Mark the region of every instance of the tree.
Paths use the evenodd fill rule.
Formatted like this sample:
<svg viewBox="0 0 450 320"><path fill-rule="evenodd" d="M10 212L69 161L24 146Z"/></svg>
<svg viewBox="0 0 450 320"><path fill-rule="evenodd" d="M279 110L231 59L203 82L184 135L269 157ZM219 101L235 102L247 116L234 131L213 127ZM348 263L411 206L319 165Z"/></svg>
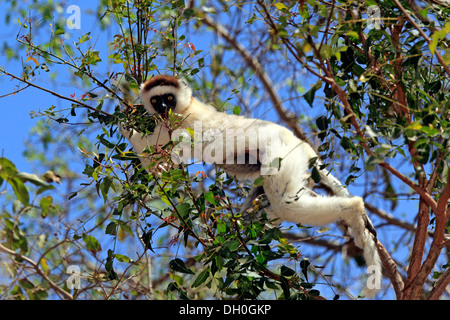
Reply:
<svg viewBox="0 0 450 320"><path fill-rule="evenodd" d="M449 8L439 2L409 1L260 1L242 3L191 1L105 0L95 8L69 8L65 2L22 6L11 0L5 21L18 21L21 26L14 45L6 42L3 49L11 60L26 56L21 74L3 68L0 72L18 85L12 92L23 95L32 87L61 99L61 107L52 106L33 115L43 117L31 134L28 156L46 176L24 173L5 157L0 160L0 182L3 187L0 250L9 260L0 293L3 297L37 299L56 297L67 299L217 298L251 299L262 298L291 299L356 298L366 284L367 270L359 250L350 239L344 224L318 229L300 225L272 224L264 217L247 222L237 209L250 188L208 165L201 163L172 166L172 142L160 150L148 150L152 157L151 169L143 170L136 155L117 130L120 122L149 134L157 118L144 112L137 96L139 85L156 73L183 75L189 81L199 98L225 111L278 121L317 149L324 164L345 182L353 193L363 196L379 235L378 247L385 269L380 298L415 299L449 298L450 268L447 255L450 187L448 181L450 105L447 96L450 72L447 35L450 29ZM50 89L46 81L57 79L71 79L69 88ZM169 124L175 129L179 120L174 114ZM89 21L101 29L84 30ZM311 178L318 182L312 165Z"/></svg>

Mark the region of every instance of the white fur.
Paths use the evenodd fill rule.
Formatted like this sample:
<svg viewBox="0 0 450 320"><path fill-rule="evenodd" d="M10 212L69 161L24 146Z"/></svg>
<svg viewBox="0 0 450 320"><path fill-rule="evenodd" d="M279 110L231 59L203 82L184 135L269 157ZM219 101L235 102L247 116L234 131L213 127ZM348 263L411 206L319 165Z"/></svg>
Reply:
<svg viewBox="0 0 450 320"><path fill-rule="evenodd" d="M342 220L351 228L351 232L357 246L363 248L367 266L374 265L381 269L381 264L373 237L366 229L365 221L366 215L362 198L358 197L352 197L339 181L325 170L320 171L322 182L333 190L336 196L329 197L319 196L313 193L309 186L308 179L308 164L310 159L317 156L310 145L294 136L288 129L268 121L244 118L243 116L231 115L219 112L210 106L206 105L191 97L192 93L191 89L183 81L181 90L167 86L155 87L141 96L145 107L150 112L155 112L148 100L152 95L171 92L177 96L177 106L173 111L182 115L185 119L182 123L182 128L193 128L196 121L201 121L202 131L213 130L223 134L227 129L244 130L244 134L251 130L258 132L268 132L276 136L278 140L274 142L265 144L266 149L259 152L270 154L269 161L281 158L281 166L276 173L264 176L263 188L271 206L266 210L269 218L309 225L323 225ZM130 132L122 131L124 135L128 138L138 154L141 154L145 147L149 145L158 146L165 145L170 139L167 129L160 123L156 128L155 133L143 139L136 131L130 138ZM231 170L230 174L235 175L239 180L255 179L261 175L257 172L250 172ZM373 296L377 290L365 290L365 294ZM204 142L203 148L208 147L208 142ZM144 157L143 165L148 165ZM259 148L264 148L264 143Z"/></svg>

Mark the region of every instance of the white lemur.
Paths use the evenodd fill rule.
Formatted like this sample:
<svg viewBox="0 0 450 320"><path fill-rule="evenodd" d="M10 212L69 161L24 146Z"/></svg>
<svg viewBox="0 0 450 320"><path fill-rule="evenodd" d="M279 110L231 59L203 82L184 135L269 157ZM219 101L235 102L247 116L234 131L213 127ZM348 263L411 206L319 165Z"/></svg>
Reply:
<svg viewBox="0 0 450 320"><path fill-rule="evenodd" d="M324 169L319 169L321 184L331 190L334 196L321 196L313 192L308 172L311 159L318 156L309 144L299 139L287 129L277 124L267 121L246 118L242 116L225 114L201 102L192 96L192 90L182 78L161 75L153 77L141 85L140 96L145 109L151 113L158 113L164 120L170 111L183 117L181 128L193 128L200 125L203 134L202 149L206 154L209 147L210 155L204 155L203 160L220 166L227 172L241 181L263 177L262 185L253 188L242 206L244 211L252 206L252 201L264 193L270 205L265 209L268 218L308 225L323 225L339 221L349 226L356 245L363 249L367 266L374 266L378 268L377 277L381 277L381 265L375 242L376 234L371 222L366 215L362 198L350 194L337 179ZM145 137L133 129L128 130L122 126L121 133L130 141L144 166L149 166L149 161L143 153L148 146L159 147L166 145L172 138L168 127L162 122L157 125L153 133ZM227 137L224 133L232 129L240 133L231 138L234 142L230 149L222 139ZM274 171L262 175L262 167L270 167L276 159L280 159ZM247 138L257 136L257 143L250 143ZM373 295L377 290L366 290L366 294ZM211 146L215 146L215 155L211 153Z"/></svg>

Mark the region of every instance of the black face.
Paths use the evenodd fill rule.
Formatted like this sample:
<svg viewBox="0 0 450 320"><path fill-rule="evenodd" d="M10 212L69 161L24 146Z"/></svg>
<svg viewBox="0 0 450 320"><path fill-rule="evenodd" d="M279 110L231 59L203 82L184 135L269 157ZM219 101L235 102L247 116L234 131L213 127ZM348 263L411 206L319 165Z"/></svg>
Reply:
<svg viewBox="0 0 450 320"><path fill-rule="evenodd" d="M157 112L161 115L165 115L167 114L169 110L174 109L176 106L176 99L174 95L172 94L166 94L162 95L159 95L151 97L150 100L151 103L156 112Z"/></svg>

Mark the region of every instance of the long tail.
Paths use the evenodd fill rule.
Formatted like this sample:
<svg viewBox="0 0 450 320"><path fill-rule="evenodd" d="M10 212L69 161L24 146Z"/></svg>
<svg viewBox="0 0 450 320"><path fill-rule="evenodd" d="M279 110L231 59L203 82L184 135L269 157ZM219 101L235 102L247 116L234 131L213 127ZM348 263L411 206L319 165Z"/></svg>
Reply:
<svg viewBox="0 0 450 320"><path fill-rule="evenodd" d="M376 238L366 229L364 232L364 236L365 240L364 245L364 257L366 261L367 270L368 278L366 282L366 286L363 291L363 295L373 298L381 288L382 270L382 266L380 258L378 252L376 242Z"/></svg>
<svg viewBox="0 0 450 320"><path fill-rule="evenodd" d="M371 221L367 215L364 208L363 201L362 204L360 211L364 214L354 221L350 222L351 232L356 244L364 250L364 256L369 276L367 280L366 287L363 291L363 294L373 298L380 288L382 275L382 264L378 252L376 243L377 241L377 233ZM326 170L320 170L321 178L320 183L328 187L337 197L346 197L351 198L352 196L346 188L341 183L341 182Z"/></svg>
<svg viewBox="0 0 450 320"><path fill-rule="evenodd" d="M356 245L364 250L364 256L369 274L363 294L368 297L374 297L381 285L381 263L376 244L376 233L374 228L364 209L364 203L361 197L353 197L343 185L337 179L327 172L321 172L322 178L320 182L332 192L335 197L324 197L320 196L314 197L308 195L306 190L304 195L297 193L298 198L292 197L284 198L287 196L281 192L279 188L256 187L251 190L241 209L244 216L248 214L247 210L253 208L253 201L262 196L261 203L269 217L291 222L318 225L322 225L334 222L340 218L350 227L352 236ZM274 199L277 201L270 201L270 199ZM268 200L270 204L266 203Z"/></svg>

